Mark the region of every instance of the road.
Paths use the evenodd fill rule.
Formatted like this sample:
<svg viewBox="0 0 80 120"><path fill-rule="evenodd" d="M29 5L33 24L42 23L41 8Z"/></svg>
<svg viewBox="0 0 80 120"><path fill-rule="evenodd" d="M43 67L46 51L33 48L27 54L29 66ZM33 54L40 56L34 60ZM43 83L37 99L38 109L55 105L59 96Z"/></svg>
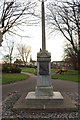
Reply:
<svg viewBox="0 0 80 120"><path fill-rule="evenodd" d="M17 92L22 92L20 93L26 92L26 94L31 91L34 91L37 83L37 76L29 73L24 73L30 76L29 77L27 80L20 81L13 83L5 85L2 86L2 98L3 100L12 93ZM63 80L51 79L52 84L53 88L53 91L68 92L78 92L78 86L80 83L68 81Z"/></svg>

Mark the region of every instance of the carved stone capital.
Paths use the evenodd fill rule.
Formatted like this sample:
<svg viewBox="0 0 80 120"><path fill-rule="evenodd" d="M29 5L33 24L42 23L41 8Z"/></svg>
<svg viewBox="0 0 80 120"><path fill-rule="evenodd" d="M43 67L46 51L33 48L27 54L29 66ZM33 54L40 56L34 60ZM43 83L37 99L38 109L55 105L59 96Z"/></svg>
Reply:
<svg viewBox="0 0 80 120"><path fill-rule="evenodd" d="M51 58L51 53L50 53L46 50L41 50L38 54L37 52L37 57L40 58Z"/></svg>

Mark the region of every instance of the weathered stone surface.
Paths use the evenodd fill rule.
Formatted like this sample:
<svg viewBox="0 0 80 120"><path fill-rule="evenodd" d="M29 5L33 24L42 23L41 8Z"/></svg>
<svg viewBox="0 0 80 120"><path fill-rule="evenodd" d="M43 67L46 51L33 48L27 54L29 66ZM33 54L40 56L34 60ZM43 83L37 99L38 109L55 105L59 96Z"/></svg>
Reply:
<svg viewBox="0 0 80 120"><path fill-rule="evenodd" d="M41 50L38 54L37 52L37 57L39 57L42 58L40 57L45 58L50 58L51 57L51 53L50 53L46 50Z"/></svg>
<svg viewBox="0 0 80 120"><path fill-rule="evenodd" d="M37 63L38 73L37 71L38 75L37 86L42 86L42 87L45 86L46 86L46 87L51 85L50 78L51 80L50 74L51 76L51 69L50 62L51 58L50 57L50 53L49 55L47 51L41 51L39 55L38 53L39 56L37 56L38 65ZM45 53L45 54L44 55L44 53ZM39 87L37 87L37 88L38 88Z"/></svg>
<svg viewBox="0 0 80 120"><path fill-rule="evenodd" d="M44 62L48 61L49 63L51 60L51 58L37 58L38 63L39 62L43 61Z"/></svg>
<svg viewBox="0 0 80 120"><path fill-rule="evenodd" d="M44 99L44 96L49 96L47 97L53 96L53 87L51 86L41 87L43 86L37 86L35 92L36 96L43 96Z"/></svg>
<svg viewBox="0 0 80 120"><path fill-rule="evenodd" d="M56 111L69 111L67 112L72 111L76 111L78 110L76 106L66 94L64 93L61 94L60 92L55 92L54 91L53 96L37 96L36 97L35 92L29 92L27 96L26 97L26 93L23 94L20 98L15 104L13 108L15 110L41 110L39 111L43 110L47 110L51 111L49 110Z"/></svg>
<svg viewBox="0 0 80 120"><path fill-rule="evenodd" d="M37 55L37 62L38 60L37 69L38 67L37 71L38 69L37 73L38 77L37 81L37 85L35 91L36 95L39 96L39 95L42 96L51 96L52 95L53 97L53 88L51 84L51 66L50 62L51 58L49 57L51 57L49 53L47 52L49 51L43 50L45 51L42 50L39 55L38 57Z"/></svg>
<svg viewBox="0 0 80 120"><path fill-rule="evenodd" d="M46 87L51 86L51 80L49 75L39 75L39 76L37 80L37 86L40 87Z"/></svg>
<svg viewBox="0 0 80 120"><path fill-rule="evenodd" d="M36 96L35 92L29 92L25 99L26 103L31 102L29 103L33 104L37 105L35 104L40 105L38 104L42 105L40 104L45 105L50 105L50 106L54 104L54 106L58 104L63 104L63 99L64 99L60 92L54 92L53 95L49 96L48 95L44 96L46 95L42 96L38 95L40 96Z"/></svg>
<svg viewBox="0 0 80 120"><path fill-rule="evenodd" d="M42 75L49 75L49 62L39 62L39 74Z"/></svg>
<svg viewBox="0 0 80 120"><path fill-rule="evenodd" d="M67 120L65 119L70 120L79 120L80 118L79 109L80 111L80 102L79 97L80 99L80 94L76 92L68 92L62 93L64 92L60 93L63 94L64 98L64 103L67 102L68 106L69 107L71 107L71 108L67 108L67 110L65 107L60 109L56 108L54 110L54 108L50 110L50 109L42 109L44 110L40 109L41 110L36 109L32 110L34 109L27 110L26 107L26 105L24 101L24 99L26 95L26 93L21 94L19 93L15 93L9 96L8 97L7 99L3 101L3 108L2 113L3 117L2 115L2 120L44 120L42 119L46 120L44 119L49 120L64 120L62 119ZM69 96L67 97L70 98L74 105L76 105L77 109L78 108L76 112L75 107L73 110L72 107L71 106L73 105L70 103L68 105L69 100L69 98L68 100L65 96ZM20 103L20 108L19 106ZM22 104L22 109L21 107ZM12 107L14 106L15 108ZM65 100L66 98L66 102ZM24 107L25 105L25 109ZM45 106L43 107L45 108ZM76 102L73 102L74 101Z"/></svg>

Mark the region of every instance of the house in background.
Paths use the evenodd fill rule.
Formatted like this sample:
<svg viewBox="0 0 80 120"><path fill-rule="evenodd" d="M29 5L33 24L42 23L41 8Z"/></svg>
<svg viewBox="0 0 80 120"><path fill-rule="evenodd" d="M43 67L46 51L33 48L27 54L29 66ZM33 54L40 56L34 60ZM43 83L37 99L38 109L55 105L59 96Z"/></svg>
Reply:
<svg viewBox="0 0 80 120"><path fill-rule="evenodd" d="M36 60L32 60L32 54L30 57L30 62L26 64L29 66L37 67L37 61Z"/></svg>
<svg viewBox="0 0 80 120"><path fill-rule="evenodd" d="M65 61L52 61L51 64L51 68L59 69L63 67L66 67L68 69L73 69L73 68L72 64L69 63Z"/></svg>

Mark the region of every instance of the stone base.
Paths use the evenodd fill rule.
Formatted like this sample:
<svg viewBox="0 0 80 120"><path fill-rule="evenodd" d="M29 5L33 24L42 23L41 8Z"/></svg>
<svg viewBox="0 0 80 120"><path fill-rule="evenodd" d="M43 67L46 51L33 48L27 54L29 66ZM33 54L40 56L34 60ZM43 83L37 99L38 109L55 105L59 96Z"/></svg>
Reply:
<svg viewBox="0 0 80 120"><path fill-rule="evenodd" d="M47 110L51 111L49 110L54 111L65 111L63 110L68 111L76 111L77 109L77 108L74 103L72 103L71 99L64 93L63 92L63 97L60 92L56 92L52 93L54 94L52 97L46 96L43 97L43 96L36 97L35 94L35 92L29 92L27 96L25 95L27 94L23 94L21 97L16 103L13 108L13 109L18 110L28 110L32 111L37 110Z"/></svg>
<svg viewBox="0 0 80 120"><path fill-rule="evenodd" d="M44 99L44 96L53 96L53 87L52 86L47 86L47 87L36 87L35 93L32 93L33 92L29 93L29 95L28 96L30 96L30 94L32 95L35 96L36 99L36 96L43 96L43 99ZM35 95L37 95L35 96Z"/></svg>
<svg viewBox="0 0 80 120"><path fill-rule="evenodd" d="M63 102L63 97L60 92L53 92L54 95L52 96L37 96L36 97L35 92L29 92L25 99L26 104L30 104L34 105L32 104L38 105L36 104L41 104L47 106L45 105L58 104L62 104Z"/></svg>

